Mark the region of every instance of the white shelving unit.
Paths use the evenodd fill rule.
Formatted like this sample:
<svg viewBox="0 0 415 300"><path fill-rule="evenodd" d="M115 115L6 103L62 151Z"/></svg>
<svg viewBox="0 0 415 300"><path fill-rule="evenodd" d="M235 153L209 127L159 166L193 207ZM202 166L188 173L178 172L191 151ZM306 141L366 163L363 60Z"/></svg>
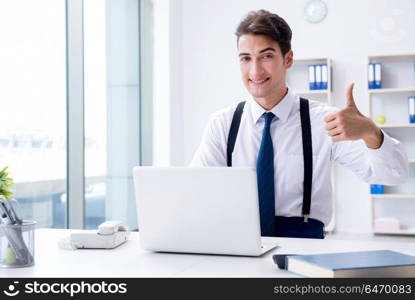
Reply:
<svg viewBox="0 0 415 300"><path fill-rule="evenodd" d="M294 91L295 95L303 97L307 99L320 101L329 105L333 105L334 101L332 91L332 62L330 58L326 58L303 58L295 59L292 67L287 71L287 81L290 88ZM323 90L309 90L309 75L308 66L313 64L327 64L327 89ZM335 227L335 208L334 171L332 168L331 175L331 179L333 188L332 195L333 216L331 222L325 227L325 231L329 233L334 231Z"/></svg>
<svg viewBox="0 0 415 300"><path fill-rule="evenodd" d="M372 198L375 199L408 199L410 200L415 199L415 194L372 194Z"/></svg>
<svg viewBox="0 0 415 300"><path fill-rule="evenodd" d="M411 236L415 235L415 231L409 231L402 229L401 230L395 231L378 231L374 232L375 234L390 235L406 235Z"/></svg>
<svg viewBox="0 0 415 300"><path fill-rule="evenodd" d="M386 121L384 124L376 124L383 130L393 137L395 137L402 142L407 151L409 159L410 175L408 182L403 185L395 187L384 186L385 194L371 194L372 218L373 234L406 235L415 236L415 218L412 217L415 209L415 124L409 123L408 104L408 97L415 94L415 54L405 54L403 55L381 55L368 57L368 63L379 62L382 64L382 89L367 89L369 104L369 115L376 123L376 117L381 115L385 117ZM390 217L397 218L401 224L401 229L396 231L376 231L374 226L375 219L379 217Z"/></svg>
<svg viewBox="0 0 415 300"><path fill-rule="evenodd" d="M398 93L415 93L415 88L385 88L381 89L369 89L368 92L370 94L379 94Z"/></svg>
<svg viewBox="0 0 415 300"><path fill-rule="evenodd" d="M334 103L332 91L332 63L330 58L300 58L294 60L293 66L289 70L287 74L287 79L289 86L293 89L295 94L302 97L309 98L313 100L318 100L326 103L330 105ZM328 70L327 79L327 90L309 90L308 66L312 64L327 64L327 72Z"/></svg>
<svg viewBox="0 0 415 300"><path fill-rule="evenodd" d="M377 125L381 128L386 128L384 129L391 128L415 128L415 124L397 124L383 125L379 125L379 124Z"/></svg>

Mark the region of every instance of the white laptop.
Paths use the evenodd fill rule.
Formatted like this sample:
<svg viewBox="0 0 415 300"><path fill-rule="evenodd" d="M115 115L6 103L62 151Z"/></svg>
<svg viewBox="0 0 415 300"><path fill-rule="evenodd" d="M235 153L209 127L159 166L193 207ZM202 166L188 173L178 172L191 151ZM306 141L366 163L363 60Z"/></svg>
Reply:
<svg viewBox="0 0 415 300"><path fill-rule="evenodd" d="M261 245L256 169L246 168L211 167L201 168L173 167L134 167L133 172L136 197L140 244L142 248L153 251L253 256L258 256L272 249L278 245Z"/></svg>

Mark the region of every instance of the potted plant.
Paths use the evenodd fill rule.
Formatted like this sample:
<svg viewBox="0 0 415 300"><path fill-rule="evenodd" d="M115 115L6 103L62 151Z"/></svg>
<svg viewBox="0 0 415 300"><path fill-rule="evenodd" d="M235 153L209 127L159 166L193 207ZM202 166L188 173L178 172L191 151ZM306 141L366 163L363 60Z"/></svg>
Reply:
<svg viewBox="0 0 415 300"><path fill-rule="evenodd" d="M0 202L8 199L12 197L13 193L13 192L10 188L14 183L12 178L10 177L9 176L9 172L7 171L8 167L4 167L0 172Z"/></svg>
<svg viewBox="0 0 415 300"><path fill-rule="evenodd" d="M0 206L1 234L6 238L8 245L5 253L1 255L4 260L0 263L4 266L9 267L15 265L26 266L33 265L33 257L26 244L22 234L23 222L19 214L16 213L18 205L17 201L12 198L13 194L11 187L14 183L12 178L9 176L8 167L4 167L0 172Z"/></svg>

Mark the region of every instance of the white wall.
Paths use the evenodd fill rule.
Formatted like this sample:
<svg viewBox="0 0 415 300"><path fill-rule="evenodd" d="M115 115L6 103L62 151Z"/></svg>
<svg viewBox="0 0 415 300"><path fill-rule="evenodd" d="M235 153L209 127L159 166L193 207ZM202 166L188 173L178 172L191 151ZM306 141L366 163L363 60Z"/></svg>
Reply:
<svg viewBox="0 0 415 300"><path fill-rule="evenodd" d="M153 0L154 33L153 74L153 165L183 165L184 157L183 110L183 53L182 48L184 40L182 36L182 11L181 0Z"/></svg>
<svg viewBox="0 0 415 300"><path fill-rule="evenodd" d="M351 0L347 1L327 0L328 14L325 20L318 24L308 24L302 16L306 0L253 0L171 0L170 5L181 9L170 12L170 24L176 24L175 28L182 31L178 34L177 29L169 44L176 56L170 56L174 63L170 62L170 84L175 81L175 85L170 87L170 108L181 108L174 111L175 121L170 120L169 125L174 127L175 140L170 142L170 163L174 165L188 164L200 140L205 125L211 113L234 102L246 99L247 94L240 80L235 36L234 32L239 21L251 10L266 9L279 14L290 24L293 32L292 46L295 56L304 58L311 57L330 57L333 61L333 85L334 99L338 107L344 105L344 96L346 85L352 81L356 83L354 93L357 104L363 113L367 114L368 108L366 93L366 64L368 55L414 53L415 49L414 18L415 20L415 0ZM336 227L340 231L370 232L370 217L369 188L367 184L361 182L347 170L339 168L336 172ZM154 86L155 90L163 86ZM155 118L154 122L163 121Z"/></svg>

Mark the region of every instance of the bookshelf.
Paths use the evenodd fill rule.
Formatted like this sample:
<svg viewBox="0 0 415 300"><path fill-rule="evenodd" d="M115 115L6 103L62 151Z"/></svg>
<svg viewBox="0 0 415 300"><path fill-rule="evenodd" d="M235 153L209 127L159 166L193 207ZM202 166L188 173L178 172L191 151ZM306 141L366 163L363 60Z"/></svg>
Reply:
<svg viewBox="0 0 415 300"><path fill-rule="evenodd" d="M406 199L410 200L415 199L415 194L372 194L372 198L375 199Z"/></svg>
<svg viewBox="0 0 415 300"><path fill-rule="evenodd" d="M332 62L330 58L326 58L302 58L294 59L293 65L287 74L287 81L289 85L293 90L296 95L306 98L309 98L313 100L317 100L330 105L334 103L332 91ZM308 66L315 64L327 64L327 89L317 90L309 90L309 79Z"/></svg>
<svg viewBox="0 0 415 300"><path fill-rule="evenodd" d="M330 58L324 57L319 58L301 58L295 59L292 67L287 71L287 82L289 86L294 92L295 95L312 100L316 100L329 105L334 105L334 100L332 90L332 62ZM327 89L313 90L309 90L309 73L308 66L315 64L327 64ZM331 171L332 193L332 204L333 210L331 222L325 227L325 231L329 233L333 232L335 228L335 197L334 170L333 167Z"/></svg>
<svg viewBox="0 0 415 300"><path fill-rule="evenodd" d="M415 54L404 54L402 55L383 55L369 56L367 63L373 63L378 62L382 64L382 88L378 89L367 89L367 93L369 104L369 115L377 124L377 125L389 135L396 138L401 141L408 154L409 174L409 178L406 183L398 186L384 186L384 194L371 194L372 220L372 230L374 234L403 235L408 235L415 236L415 220L412 216L415 209L415 124L409 122L408 101L408 96L415 96ZM394 218L400 221L400 229L392 231L376 230L375 225L375 220L379 218ZM377 117L382 116L386 119L384 123L378 123Z"/></svg>
<svg viewBox="0 0 415 300"><path fill-rule="evenodd" d="M384 129L391 128L415 128L415 124L396 124L384 125L380 125L378 124L381 129L386 128Z"/></svg>
<svg viewBox="0 0 415 300"><path fill-rule="evenodd" d="M415 93L415 88L386 88L382 89L369 89L368 92L370 94L379 94L398 93Z"/></svg>

